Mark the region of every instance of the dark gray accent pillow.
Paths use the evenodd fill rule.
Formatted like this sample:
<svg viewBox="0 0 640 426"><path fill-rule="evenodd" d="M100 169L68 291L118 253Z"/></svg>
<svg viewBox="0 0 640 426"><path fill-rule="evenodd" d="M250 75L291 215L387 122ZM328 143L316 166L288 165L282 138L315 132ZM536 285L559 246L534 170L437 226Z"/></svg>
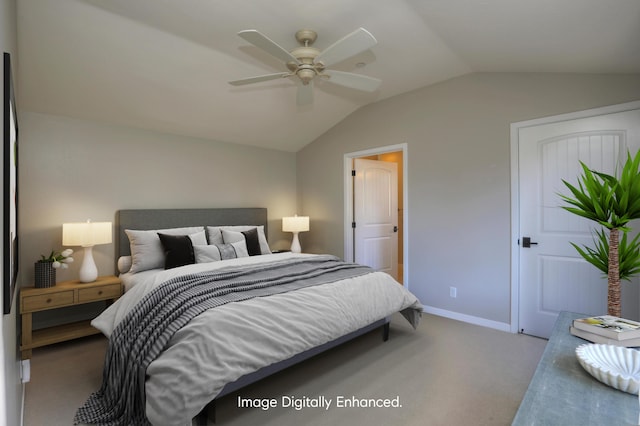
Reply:
<svg viewBox="0 0 640 426"><path fill-rule="evenodd" d="M165 255L165 269L169 269L189 264L195 263L195 256L192 241L188 235L172 235L157 233L163 246Z"/></svg>
<svg viewBox="0 0 640 426"><path fill-rule="evenodd" d="M215 244L219 251L221 260L224 260L237 258L237 254L235 249L232 244Z"/></svg>
<svg viewBox="0 0 640 426"><path fill-rule="evenodd" d="M249 256L260 255L262 254L259 240L258 235L257 228L255 228L246 231L242 231L243 236L244 235Z"/></svg>

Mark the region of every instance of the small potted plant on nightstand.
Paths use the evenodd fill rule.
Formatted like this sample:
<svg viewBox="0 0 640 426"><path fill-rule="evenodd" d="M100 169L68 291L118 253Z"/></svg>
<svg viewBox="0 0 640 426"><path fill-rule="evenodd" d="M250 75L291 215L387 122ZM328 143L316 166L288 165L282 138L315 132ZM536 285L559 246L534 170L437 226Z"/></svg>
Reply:
<svg viewBox="0 0 640 426"><path fill-rule="evenodd" d="M74 253L72 249L66 249L61 252L52 251L47 258L43 255L41 255L41 259L35 263L35 287L40 288L53 287L56 283L56 269L59 268L67 269L69 263L73 262L73 258L70 256Z"/></svg>

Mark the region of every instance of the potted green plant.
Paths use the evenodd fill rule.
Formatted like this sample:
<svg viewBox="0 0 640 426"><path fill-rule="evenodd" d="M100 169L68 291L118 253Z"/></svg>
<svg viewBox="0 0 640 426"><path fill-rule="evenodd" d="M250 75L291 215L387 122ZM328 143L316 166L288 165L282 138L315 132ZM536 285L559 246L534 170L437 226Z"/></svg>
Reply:
<svg viewBox="0 0 640 426"><path fill-rule="evenodd" d="M572 243L583 258L605 273L608 278L608 315L621 317L621 279L627 280L640 271L640 243L637 235L630 243L627 238L627 234L631 229L628 225L631 220L640 218L640 151L633 157L627 152L627 159L618 177L591 170L581 161L583 173L578 179L578 187L562 180L574 197L560 194L560 197L570 206L562 206L567 211L596 222L604 228L597 232L594 238L595 248L586 247L582 248Z"/></svg>

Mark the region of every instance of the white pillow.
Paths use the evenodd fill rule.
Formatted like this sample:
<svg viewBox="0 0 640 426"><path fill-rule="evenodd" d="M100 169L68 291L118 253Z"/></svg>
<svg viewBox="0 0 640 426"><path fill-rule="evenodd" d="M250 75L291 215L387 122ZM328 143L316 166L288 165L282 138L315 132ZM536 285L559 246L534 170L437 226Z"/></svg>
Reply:
<svg viewBox="0 0 640 426"><path fill-rule="evenodd" d="M241 232L232 231L227 229L222 229L222 234L224 243L227 244L242 242L244 242L248 253L249 251L249 246L245 235ZM258 247L259 253L253 253L256 254L262 254L262 247ZM260 242L258 235L258 243ZM248 231L243 231L246 232Z"/></svg>
<svg viewBox="0 0 640 426"><path fill-rule="evenodd" d="M204 230L203 228L203 230L192 234L188 234L188 235L191 240L193 245L206 245L207 243L206 234Z"/></svg>
<svg viewBox="0 0 640 426"><path fill-rule="evenodd" d="M246 244L247 243L243 240L244 241L233 242L235 243L230 243L233 247L235 250L237 259L238 258L249 257L248 250Z"/></svg>
<svg viewBox="0 0 640 426"><path fill-rule="evenodd" d="M193 227L177 228L154 230L125 230L130 242L132 264L129 272L134 273L151 269L160 269L164 268L165 258L164 250L157 233L161 233L171 235L189 235L192 240L193 244L207 244L203 225L199 227Z"/></svg>
<svg viewBox="0 0 640 426"><path fill-rule="evenodd" d="M261 252L263 254L271 254L271 252L264 231L264 226L239 225L241 226L221 226L219 227L207 226L207 231L209 242L209 244L221 244L225 242L222 234L222 230L227 230L239 232L247 231L252 229L257 228L258 236Z"/></svg>
<svg viewBox="0 0 640 426"><path fill-rule="evenodd" d="M205 263L217 261L221 260L219 248L215 245L193 245L195 260L196 263Z"/></svg>
<svg viewBox="0 0 640 426"><path fill-rule="evenodd" d="M215 244L211 245L194 245L194 254L196 263L205 263L209 262L220 261L222 257L220 249L225 244ZM240 258L249 256L245 240L229 244L235 249L235 257Z"/></svg>

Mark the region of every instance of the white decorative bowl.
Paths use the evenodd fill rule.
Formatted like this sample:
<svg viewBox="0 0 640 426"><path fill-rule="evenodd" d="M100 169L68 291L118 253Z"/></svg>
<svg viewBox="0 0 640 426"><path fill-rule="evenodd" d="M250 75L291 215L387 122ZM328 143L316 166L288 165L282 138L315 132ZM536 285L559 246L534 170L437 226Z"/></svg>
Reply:
<svg viewBox="0 0 640 426"><path fill-rule="evenodd" d="M640 386L640 352L636 350L619 346L599 344L584 344L576 348L576 355L581 366L594 377L600 381L614 388L633 394L638 394Z"/></svg>

